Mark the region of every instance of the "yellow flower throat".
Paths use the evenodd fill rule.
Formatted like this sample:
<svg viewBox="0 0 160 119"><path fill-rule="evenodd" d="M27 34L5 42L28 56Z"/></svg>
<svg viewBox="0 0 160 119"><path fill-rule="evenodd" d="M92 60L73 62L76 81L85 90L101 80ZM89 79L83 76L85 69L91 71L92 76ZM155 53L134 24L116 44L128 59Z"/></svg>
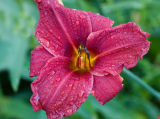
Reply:
<svg viewBox="0 0 160 119"><path fill-rule="evenodd" d="M93 53L89 52L86 47L85 48L82 42L78 49L78 53L74 55L73 56L71 62L70 68L73 70L78 71L80 73L89 72L92 67L94 66L94 62L93 57L94 57Z"/></svg>

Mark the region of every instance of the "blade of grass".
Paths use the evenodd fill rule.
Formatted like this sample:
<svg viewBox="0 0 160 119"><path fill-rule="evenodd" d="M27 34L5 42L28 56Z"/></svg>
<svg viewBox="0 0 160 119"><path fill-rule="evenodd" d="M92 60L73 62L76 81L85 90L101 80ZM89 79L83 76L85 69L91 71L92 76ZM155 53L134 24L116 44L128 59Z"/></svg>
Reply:
<svg viewBox="0 0 160 119"><path fill-rule="evenodd" d="M145 89L156 98L159 100L160 100L160 92L157 91L150 86L146 83L140 78L136 75L130 71L124 68L122 72L122 75L125 77L123 78L130 79L136 82L140 85Z"/></svg>

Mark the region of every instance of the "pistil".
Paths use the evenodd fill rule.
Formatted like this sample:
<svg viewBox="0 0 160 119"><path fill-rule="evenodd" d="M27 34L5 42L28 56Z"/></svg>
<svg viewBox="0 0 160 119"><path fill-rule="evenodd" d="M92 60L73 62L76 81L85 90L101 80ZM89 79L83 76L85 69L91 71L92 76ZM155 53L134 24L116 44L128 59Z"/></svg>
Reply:
<svg viewBox="0 0 160 119"><path fill-rule="evenodd" d="M93 53L89 52L86 47L85 47L83 43L82 42L78 49L78 53L77 54L73 54L71 61L71 62L70 66L69 66L71 70L78 71L76 72L82 73L90 71L90 69L94 66L94 62L96 61L93 60L94 56Z"/></svg>

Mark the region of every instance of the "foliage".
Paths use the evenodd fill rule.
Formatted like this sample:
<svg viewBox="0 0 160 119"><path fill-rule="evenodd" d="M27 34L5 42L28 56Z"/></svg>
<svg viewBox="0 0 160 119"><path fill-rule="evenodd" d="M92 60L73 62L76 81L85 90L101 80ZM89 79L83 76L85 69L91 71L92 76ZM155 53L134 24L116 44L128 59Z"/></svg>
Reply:
<svg viewBox="0 0 160 119"><path fill-rule="evenodd" d="M35 38L34 33L35 27L39 17L38 11L35 4L33 0L0 0L0 118L5 119L46 119L45 111L33 112L29 100L32 93L30 87L30 83L36 78L29 78L29 72L30 52L38 43ZM103 15L109 17L115 21L115 25L126 23L130 21L136 22L145 31L149 32L152 36L148 39L152 42L150 51L144 58L143 60L139 62L137 66L131 70L133 72L141 78L144 82L152 87L158 91L160 91L160 50L159 46L160 42L160 0L63 0L65 5L68 7L87 11L98 12ZM89 98L75 114L65 119L156 119L160 110L160 100L158 100L135 81L125 77L124 83L124 87L118 96L103 106L98 103L94 98L94 97L90 95Z"/></svg>

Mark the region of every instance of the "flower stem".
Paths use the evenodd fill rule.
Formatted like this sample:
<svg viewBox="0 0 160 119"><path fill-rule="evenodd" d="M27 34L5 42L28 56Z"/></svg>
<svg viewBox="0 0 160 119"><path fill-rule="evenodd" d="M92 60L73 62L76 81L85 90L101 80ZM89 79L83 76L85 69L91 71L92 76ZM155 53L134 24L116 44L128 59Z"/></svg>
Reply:
<svg viewBox="0 0 160 119"><path fill-rule="evenodd" d="M156 98L159 100L160 100L160 92L157 91L150 86L146 83L140 78L130 71L124 68L122 72L122 74L125 78L133 80L143 87L145 89Z"/></svg>

